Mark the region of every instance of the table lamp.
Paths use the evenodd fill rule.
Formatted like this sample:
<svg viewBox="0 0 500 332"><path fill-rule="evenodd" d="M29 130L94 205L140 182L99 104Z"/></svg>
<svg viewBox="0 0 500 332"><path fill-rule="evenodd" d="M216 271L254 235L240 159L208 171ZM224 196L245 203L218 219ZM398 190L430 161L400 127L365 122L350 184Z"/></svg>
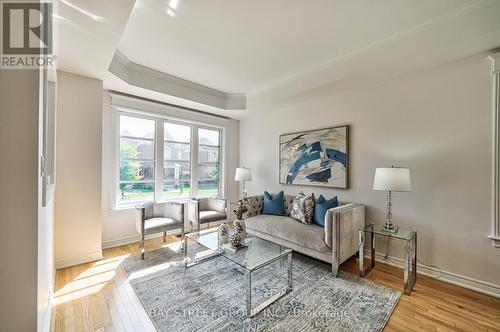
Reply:
<svg viewBox="0 0 500 332"><path fill-rule="evenodd" d="M387 202L386 221L384 231L394 233L398 230L397 226L394 226L392 222L392 191L409 192L412 190L411 185L410 170L407 168L401 168L392 166L391 168L376 168L373 186L373 190L380 190L387 191Z"/></svg>
<svg viewBox="0 0 500 332"><path fill-rule="evenodd" d="M235 177L235 181L239 181L242 182L242 190L243 198L247 197L246 185L246 181L250 181L252 180L251 169L242 167L243 168L237 168L236 170Z"/></svg>

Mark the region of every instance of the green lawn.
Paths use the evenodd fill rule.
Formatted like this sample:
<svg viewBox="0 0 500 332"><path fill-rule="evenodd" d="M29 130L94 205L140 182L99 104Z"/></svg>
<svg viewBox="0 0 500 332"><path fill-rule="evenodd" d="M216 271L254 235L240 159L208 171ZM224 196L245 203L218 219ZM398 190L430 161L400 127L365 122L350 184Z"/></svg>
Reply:
<svg viewBox="0 0 500 332"><path fill-rule="evenodd" d="M137 201L152 200L153 198L154 191L148 188L141 189L136 189L129 191L125 191L124 195L122 196L121 201ZM170 190L163 190L163 198L166 199L187 198L191 197L190 187L184 187L182 195L180 192L180 188L173 188ZM197 196L202 197L216 196L218 193L218 186L211 186L203 185L198 188L198 192Z"/></svg>

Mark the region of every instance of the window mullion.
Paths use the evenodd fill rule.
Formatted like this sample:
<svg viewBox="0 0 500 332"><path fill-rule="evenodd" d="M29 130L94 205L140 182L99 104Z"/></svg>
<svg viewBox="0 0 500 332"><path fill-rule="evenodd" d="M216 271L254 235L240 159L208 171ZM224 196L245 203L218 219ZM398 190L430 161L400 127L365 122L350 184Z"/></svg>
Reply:
<svg viewBox="0 0 500 332"><path fill-rule="evenodd" d="M155 201L163 200L163 180L164 158L164 120L156 120L156 133L155 156L155 190Z"/></svg>
<svg viewBox="0 0 500 332"><path fill-rule="evenodd" d="M198 126L192 126L191 139L191 189L192 187L191 193L192 197L198 197L198 172L199 174L198 167L198 157L199 153L198 151L199 147L198 140Z"/></svg>
<svg viewBox="0 0 500 332"><path fill-rule="evenodd" d="M224 145L222 143L223 137L224 139L222 130L219 130L218 154L218 162L217 160L218 168L218 195L222 197L224 197L225 193L225 191L223 188L223 182L224 176L223 172L226 168L222 166L222 160L223 156L222 155L222 151L221 147Z"/></svg>

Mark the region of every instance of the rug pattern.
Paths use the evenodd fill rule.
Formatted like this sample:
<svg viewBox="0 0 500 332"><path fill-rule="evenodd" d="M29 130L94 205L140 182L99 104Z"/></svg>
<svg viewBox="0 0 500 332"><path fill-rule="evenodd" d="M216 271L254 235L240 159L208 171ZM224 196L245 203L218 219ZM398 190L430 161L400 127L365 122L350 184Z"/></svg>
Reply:
<svg viewBox="0 0 500 332"><path fill-rule="evenodd" d="M252 318L245 317L245 292L244 275L238 266L221 256L186 269L183 264L183 252L175 248L164 247L146 254L146 259L142 260L136 256L128 256L122 264L137 295L158 331L382 331L400 297L401 293L340 271L338 278L332 278L330 265L293 253L293 290ZM252 296L255 304L286 287L286 263L278 261L253 274ZM189 247L189 253L202 252L202 248L194 244Z"/></svg>

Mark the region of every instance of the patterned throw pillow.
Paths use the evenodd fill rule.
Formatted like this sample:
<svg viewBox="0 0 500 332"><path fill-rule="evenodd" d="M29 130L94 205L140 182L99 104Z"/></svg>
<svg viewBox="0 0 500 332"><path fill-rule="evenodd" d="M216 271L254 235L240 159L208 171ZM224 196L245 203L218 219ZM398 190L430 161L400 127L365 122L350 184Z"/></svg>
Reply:
<svg viewBox="0 0 500 332"><path fill-rule="evenodd" d="M290 217L299 221L305 224L311 224L313 220L314 206L314 200L311 195L307 196L302 192L297 195L294 201L290 215Z"/></svg>

